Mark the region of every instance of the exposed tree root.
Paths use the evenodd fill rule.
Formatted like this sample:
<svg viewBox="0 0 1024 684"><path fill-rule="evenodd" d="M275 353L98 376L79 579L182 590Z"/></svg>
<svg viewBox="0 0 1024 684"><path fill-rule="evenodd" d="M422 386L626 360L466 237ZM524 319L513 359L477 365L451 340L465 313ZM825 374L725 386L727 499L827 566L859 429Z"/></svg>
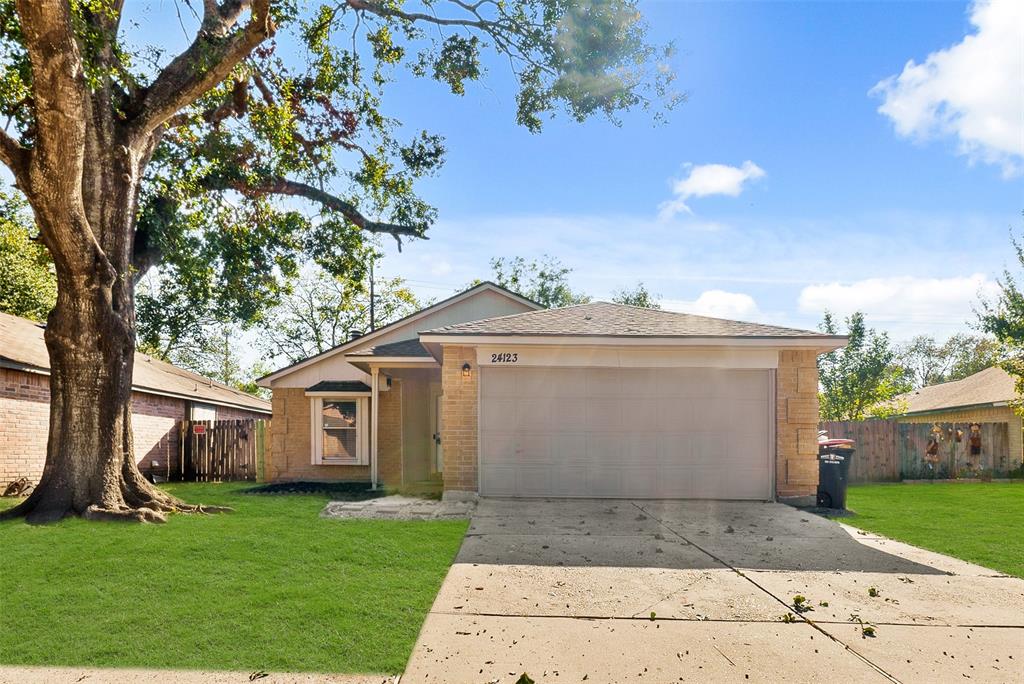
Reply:
<svg viewBox="0 0 1024 684"><path fill-rule="evenodd" d="M107 497L108 501L91 504L78 511L71 503L71 497L52 492L46 497L44 488L38 488L26 499L18 505L6 511L0 512L0 521L24 517L29 524L44 524L58 521L66 517L78 515L84 519L96 521L115 521L149 523L164 523L170 513L197 514L214 514L234 511L230 507L210 506L199 504L188 504L155 487L142 478L128 476L121 486L120 496Z"/></svg>

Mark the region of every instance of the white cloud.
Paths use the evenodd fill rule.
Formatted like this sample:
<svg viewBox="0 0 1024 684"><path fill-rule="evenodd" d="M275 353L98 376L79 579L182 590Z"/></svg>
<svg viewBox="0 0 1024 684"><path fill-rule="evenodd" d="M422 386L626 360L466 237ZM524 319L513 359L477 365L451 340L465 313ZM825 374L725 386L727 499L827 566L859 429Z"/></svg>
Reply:
<svg viewBox="0 0 1024 684"><path fill-rule="evenodd" d="M761 319L761 313L754 298L747 294L730 292L716 289L702 292L698 298L691 301L685 300L663 299L659 301L664 309L668 310L714 317L748 321Z"/></svg>
<svg viewBox="0 0 1024 684"><path fill-rule="evenodd" d="M931 53L921 64L909 60L901 73L879 82L870 92L884 99L878 111L891 119L900 135L920 139L940 135L957 137L960 152L970 159L1000 165L1006 178L1024 171L1024 3L1020 0L993 0L989 2L976 1L971 7L970 20L977 30L952 47Z"/></svg>
<svg viewBox="0 0 1024 684"><path fill-rule="evenodd" d="M674 180L673 185L674 199L662 203L659 207L659 219L663 221L669 220L681 212L693 213L687 203L690 198L717 195L736 197L742 192L745 183L762 178L765 174L764 170L748 159L739 168L723 164L685 165L689 173L685 178Z"/></svg>
<svg viewBox="0 0 1024 684"><path fill-rule="evenodd" d="M452 272L452 265L446 260L440 259L442 260L431 260L432 262L429 271L431 276L444 276Z"/></svg>
<svg viewBox="0 0 1024 684"><path fill-rule="evenodd" d="M908 337L919 332L941 332L946 329L961 330L974 318L973 309L979 297L993 297L998 287L994 280L981 273L971 275L942 278L926 278L907 276L871 278L847 284L835 282L804 287L799 295L798 304L800 312L819 316L827 309L840 318L861 310L869 321L890 330L896 338Z"/></svg>

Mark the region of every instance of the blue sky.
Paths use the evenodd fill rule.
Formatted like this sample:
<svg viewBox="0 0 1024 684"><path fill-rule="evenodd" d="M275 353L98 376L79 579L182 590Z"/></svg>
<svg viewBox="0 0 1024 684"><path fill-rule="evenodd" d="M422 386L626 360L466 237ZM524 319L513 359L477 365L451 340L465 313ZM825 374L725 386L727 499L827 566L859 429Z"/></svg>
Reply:
<svg viewBox="0 0 1024 684"><path fill-rule="evenodd" d="M843 316L857 309L899 341L921 332L943 337L967 329L978 295L993 292L994 280L1011 259L1009 230L1024 230L1024 4L1018 0L996 0L991 5L956 2L642 2L653 43L675 42L678 85L689 97L661 126L643 112L625 114L620 127L597 118L580 125L559 116L536 136L514 124L514 86L506 61L488 57L488 78L456 98L441 84L404 75L388 88L383 109L415 131L423 129L446 136L449 157L440 174L421 184L420 193L440 211L428 240L408 243L400 255L388 239L382 275L402 275L423 298L440 298L487 274L494 256L556 257L572 269L571 285L599 299L642 280L670 309L813 328L826 307ZM137 14L144 40L181 42L172 2L166 0Z"/></svg>
<svg viewBox="0 0 1024 684"><path fill-rule="evenodd" d="M645 113L628 114L620 127L596 119L581 125L562 118L550 122L539 136L515 126L513 92L507 69L495 60L488 64L492 78L457 99L436 82L405 80L391 91L390 111L407 122L447 136L449 156L441 175L423 184L422 193L439 208L440 218L428 241L408 244L401 255L389 247L383 270L406 277L425 297L439 297L488 271L488 259L497 255L556 256L573 269L572 284L600 299L641 279L673 309L815 327L825 305L840 314L862 308L872 323L902 339L921 331L942 336L964 329L979 291L986 292L1011 257L1008 229L1024 227L1024 181L1016 169L1024 155L1022 134L1010 132L1010 153L967 152L956 123L899 133L894 118L879 112L887 97L874 86L901 73L910 59L919 64L977 32L967 3L713 3L651 2L642 5L656 42L674 41L679 50L675 65L689 100L670 114L668 125L655 125ZM673 220L659 220L659 205L673 199L673 181L687 178L694 165L716 164L740 167L748 160L764 174L743 184L738 196L691 197ZM968 86L954 80L972 67L967 56L963 69L936 69L934 84L891 94L911 100ZM1018 127L1021 123L1023 37L1008 54L1013 87L1004 90ZM998 37L984 46L1006 47Z"/></svg>

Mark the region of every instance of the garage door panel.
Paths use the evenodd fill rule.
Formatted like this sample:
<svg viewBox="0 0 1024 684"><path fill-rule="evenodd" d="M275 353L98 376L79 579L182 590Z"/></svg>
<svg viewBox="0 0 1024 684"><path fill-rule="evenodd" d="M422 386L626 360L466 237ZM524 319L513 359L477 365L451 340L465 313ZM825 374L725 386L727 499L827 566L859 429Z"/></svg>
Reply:
<svg viewBox="0 0 1024 684"><path fill-rule="evenodd" d="M625 440L624 452L629 463L641 465L655 465L659 463L659 448L660 434L653 432L635 434L631 433Z"/></svg>
<svg viewBox="0 0 1024 684"><path fill-rule="evenodd" d="M586 391L589 396L615 396L621 394L621 376L620 369L616 368L596 368L585 374L586 376Z"/></svg>
<svg viewBox="0 0 1024 684"><path fill-rule="evenodd" d="M657 389L659 369L619 369L620 375L620 389L622 396L631 398L644 397L656 398L660 396Z"/></svg>
<svg viewBox="0 0 1024 684"><path fill-rule="evenodd" d="M555 462L580 462L585 463L587 459L587 432L574 432L572 433L552 433L550 442L552 451L557 457Z"/></svg>
<svg viewBox="0 0 1024 684"><path fill-rule="evenodd" d="M551 470L552 487L553 495L573 497L585 497L590 496L588 477L588 466L584 464L578 465L564 464L554 466Z"/></svg>
<svg viewBox="0 0 1024 684"><path fill-rule="evenodd" d="M615 467L620 467L623 462L624 454L626 447L626 437L620 433L587 433L587 461L596 465Z"/></svg>
<svg viewBox="0 0 1024 684"><path fill-rule="evenodd" d="M670 465L686 464L690 461L693 451L693 433L663 433L658 440L658 458L660 463Z"/></svg>
<svg viewBox="0 0 1024 684"><path fill-rule="evenodd" d="M584 400L586 415L586 427L589 431L606 432L619 430L622 425L622 398L603 398L595 397Z"/></svg>
<svg viewBox="0 0 1024 684"><path fill-rule="evenodd" d="M623 491L622 496L633 498L641 498L648 497L658 489L658 471L656 465L640 464L632 464L633 467L623 468L622 473Z"/></svg>
<svg viewBox="0 0 1024 684"><path fill-rule="evenodd" d="M656 411L658 422L662 429L667 429L673 431L682 431L696 429L698 425L694 411L695 399L674 398L658 398Z"/></svg>
<svg viewBox="0 0 1024 684"><path fill-rule="evenodd" d="M660 431L664 424L659 414L659 403L658 399L640 398L621 398L621 407L622 425L635 433L647 431L654 432Z"/></svg>
<svg viewBox="0 0 1024 684"><path fill-rule="evenodd" d="M484 368L481 380L481 491L484 495L655 498L768 498L770 482L769 377L768 371L677 368L647 369L625 368Z"/></svg>
<svg viewBox="0 0 1024 684"><path fill-rule="evenodd" d="M554 414L555 407L562 402L558 399L545 397L521 398L516 401L517 426L522 429L531 430L551 430L557 423Z"/></svg>
<svg viewBox="0 0 1024 684"><path fill-rule="evenodd" d="M592 492L592 496L599 497L623 497L623 468L619 466L611 467L593 465L588 470L588 492Z"/></svg>
<svg viewBox="0 0 1024 684"><path fill-rule="evenodd" d="M691 427L698 430L720 433L726 433L737 428L738 423L735 417L736 409L736 402L732 400L719 398L708 398L702 401L695 402L693 407L694 417L694 423Z"/></svg>
<svg viewBox="0 0 1024 684"><path fill-rule="evenodd" d="M488 398L488 401L481 401L480 412L481 430L513 430L518 427L517 402L514 398Z"/></svg>

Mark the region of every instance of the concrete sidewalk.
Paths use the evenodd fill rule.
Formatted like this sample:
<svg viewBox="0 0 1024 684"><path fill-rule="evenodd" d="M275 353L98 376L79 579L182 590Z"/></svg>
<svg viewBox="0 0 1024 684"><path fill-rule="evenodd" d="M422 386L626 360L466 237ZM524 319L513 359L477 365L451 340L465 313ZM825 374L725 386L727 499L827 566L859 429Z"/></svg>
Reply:
<svg viewBox="0 0 1024 684"><path fill-rule="evenodd" d="M481 500L455 565L451 568L420 635L402 682L515 682L524 671L536 681L795 681L1024 681L1024 581L940 555L856 531L780 504L683 501ZM814 610L801 615L792 607L794 595L803 595ZM862 635L862 622L875 627L874 638ZM797 621L783 623L786 613Z"/></svg>

